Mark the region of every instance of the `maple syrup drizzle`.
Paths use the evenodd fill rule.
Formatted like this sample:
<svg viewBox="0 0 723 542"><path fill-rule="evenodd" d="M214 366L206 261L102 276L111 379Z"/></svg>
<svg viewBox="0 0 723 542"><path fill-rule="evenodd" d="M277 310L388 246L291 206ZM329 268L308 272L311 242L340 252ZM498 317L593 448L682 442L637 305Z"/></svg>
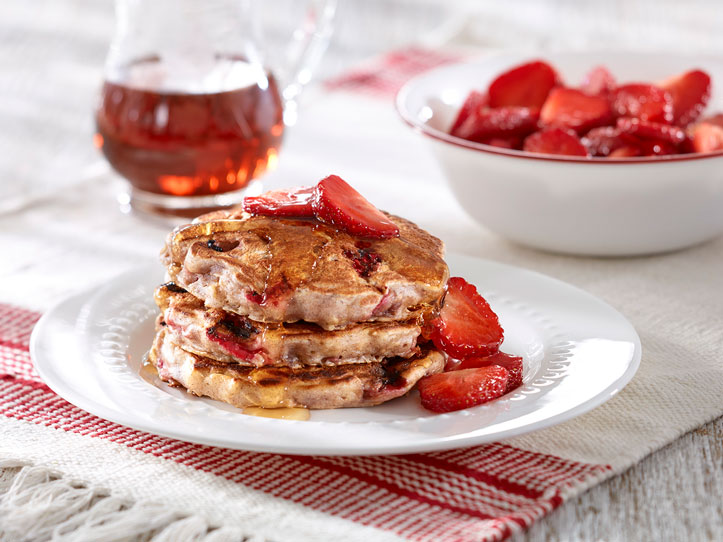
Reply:
<svg viewBox="0 0 723 542"><path fill-rule="evenodd" d="M306 421L310 419L310 413L309 409L303 408L273 408L247 407L243 409L242 413L248 415L260 417L291 420Z"/></svg>
<svg viewBox="0 0 723 542"><path fill-rule="evenodd" d="M145 381L154 385L158 381L159 377L156 367L146 359L142 363L138 373L141 378Z"/></svg>

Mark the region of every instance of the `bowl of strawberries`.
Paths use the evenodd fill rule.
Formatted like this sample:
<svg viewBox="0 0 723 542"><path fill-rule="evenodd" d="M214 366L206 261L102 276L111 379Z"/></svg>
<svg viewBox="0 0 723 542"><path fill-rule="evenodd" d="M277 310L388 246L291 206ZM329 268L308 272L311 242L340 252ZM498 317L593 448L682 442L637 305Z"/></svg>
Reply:
<svg viewBox="0 0 723 542"><path fill-rule="evenodd" d="M641 255L675 250L701 243L723 233L723 95L713 84L723 80L723 60L717 57L621 52L551 53L540 59L518 54L502 54L435 69L411 79L398 93L395 105L404 121L428 139L452 189L464 209L483 226L515 242L553 252L605 256Z"/></svg>

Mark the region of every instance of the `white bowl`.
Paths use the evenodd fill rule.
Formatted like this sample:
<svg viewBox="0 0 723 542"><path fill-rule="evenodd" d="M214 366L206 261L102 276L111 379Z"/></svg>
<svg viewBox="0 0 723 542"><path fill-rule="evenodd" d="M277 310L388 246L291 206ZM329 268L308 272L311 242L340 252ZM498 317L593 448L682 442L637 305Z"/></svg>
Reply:
<svg viewBox="0 0 723 542"><path fill-rule="evenodd" d="M435 69L411 79L399 92L396 101L398 111L408 124L427 137L454 193L467 212L485 227L516 242L550 251L576 254L614 256L646 254L674 250L700 243L723 233L723 152L625 159L587 158L543 155L503 149L460 139L446 133L470 89L483 90L495 76L510 67L536 57L530 54L504 54ZM565 53L537 55L554 65L568 85L576 86L591 67L600 64L607 65L619 82L656 81L693 68L705 69L713 79L713 96L704 114L723 111L722 93L715 88L723 85L723 60L704 56L608 52L604 53Z"/></svg>

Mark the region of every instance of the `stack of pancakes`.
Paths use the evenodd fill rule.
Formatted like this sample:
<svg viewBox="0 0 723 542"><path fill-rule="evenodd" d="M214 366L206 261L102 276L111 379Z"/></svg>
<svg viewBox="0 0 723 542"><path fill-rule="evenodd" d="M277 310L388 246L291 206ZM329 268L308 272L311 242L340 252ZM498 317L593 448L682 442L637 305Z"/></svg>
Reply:
<svg viewBox="0 0 723 542"><path fill-rule="evenodd" d="M149 359L165 382L185 387L188 391L238 406L328 408L372 406L406 394L422 376L443 371L444 356L422 337L422 329L439 311L448 277L442 242L406 220L390 216L400 229L400 237L389 239L362 239L311 219L253 216L238 209L213 212L171 232L161 256L171 281L157 288L155 299L161 310L156 335Z"/></svg>

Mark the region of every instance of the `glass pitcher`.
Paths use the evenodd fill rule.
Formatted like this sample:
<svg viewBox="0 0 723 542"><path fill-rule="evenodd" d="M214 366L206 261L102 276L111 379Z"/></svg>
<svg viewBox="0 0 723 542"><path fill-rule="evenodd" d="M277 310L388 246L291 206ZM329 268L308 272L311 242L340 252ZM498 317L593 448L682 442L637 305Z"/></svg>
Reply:
<svg viewBox="0 0 723 542"><path fill-rule="evenodd" d="M249 192L259 192L259 176L276 166L285 126L294 122L298 96L329 41L337 0L116 0L116 32L106 61L105 78L96 115L95 142L113 168L129 182L129 193L120 199L123 206L144 212L192 217L206 210L236 204ZM269 43L275 41L278 64L271 69L267 60L274 55ZM300 20L297 28L289 29L288 21ZM273 39L268 29L274 29Z"/></svg>

